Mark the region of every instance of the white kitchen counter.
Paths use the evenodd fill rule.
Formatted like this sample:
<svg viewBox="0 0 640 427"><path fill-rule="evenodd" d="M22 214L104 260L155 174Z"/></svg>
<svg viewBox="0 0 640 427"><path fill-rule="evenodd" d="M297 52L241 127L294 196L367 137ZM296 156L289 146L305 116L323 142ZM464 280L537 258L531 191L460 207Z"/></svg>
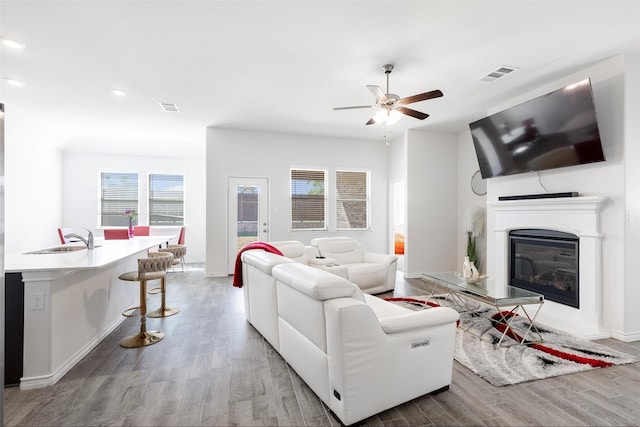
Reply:
<svg viewBox="0 0 640 427"><path fill-rule="evenodd" d="M137 259L146 257L148 250L175 240L176 236L137 236L128 240L107 240L96 238L94 243L101 246L91 250L83 249L78 251L49 254L6 254L5 259L5 272L21 272L24 288L24 336L23 371L19 386L24 389L39 388L54 384L124 321L139 323L139 318L124 318L121 313L127 308L139 305L139 287L136 283L120 281L119 275L125 272L137 270ZM151 296L148 303L152 306L159 305L159 301ZM155 319L149 319L148 323L160 322ZM73 245L85 245L81 242Z"/></svg>
<svg viewBox="0 0 640 427"><path fill-rule="evenodd" d="M164 246L177 236L168 235L166 236L137 236L128 240L105 240L101 238L95 238L93 244L101 246L91 250L86 249L72 252L66 252L50 254L16 253L5 254L5 272L12 272L43 271L72 269L75 270L101 268L131 255L160 245ZM85 245L81 242L54 246L76 246L85 247Z"/></svg>

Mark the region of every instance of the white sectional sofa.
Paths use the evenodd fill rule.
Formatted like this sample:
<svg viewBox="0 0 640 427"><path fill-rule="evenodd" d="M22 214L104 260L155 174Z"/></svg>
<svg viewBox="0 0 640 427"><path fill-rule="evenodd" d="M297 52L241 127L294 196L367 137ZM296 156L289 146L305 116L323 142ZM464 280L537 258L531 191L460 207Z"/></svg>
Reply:
<svg viewBox="0 0 640 427"><path fill-rule="evenodd" d="M455 331L459 314L452 309L440 307L421 311L409 310L362 292L360 288L342 277L289 258L260 250L249 250L241 254L246 317L319 397L344 425L349 425L361 421L375 414L425 394L447 389L451 382Z"/></svg>

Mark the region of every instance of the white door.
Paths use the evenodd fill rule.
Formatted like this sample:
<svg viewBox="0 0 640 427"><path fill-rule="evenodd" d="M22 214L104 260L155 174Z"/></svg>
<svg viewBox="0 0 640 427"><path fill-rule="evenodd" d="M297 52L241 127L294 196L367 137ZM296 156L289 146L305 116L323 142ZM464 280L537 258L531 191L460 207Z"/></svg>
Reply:
<svg viewBox="0 0 640 427"><path fill-rule="evenodd" d="M228 193L229 197L228 206L228 230L229 234L228 241L228 273L233 275L237 251L247 244L256 241L269 241L268 204L268 178L229 178Z"/></svg>

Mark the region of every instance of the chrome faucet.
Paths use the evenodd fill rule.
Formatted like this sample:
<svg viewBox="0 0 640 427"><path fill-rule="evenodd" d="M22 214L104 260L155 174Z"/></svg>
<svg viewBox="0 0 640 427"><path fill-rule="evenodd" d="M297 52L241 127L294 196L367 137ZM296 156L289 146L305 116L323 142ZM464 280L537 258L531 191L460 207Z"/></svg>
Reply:
<svg viewBox="0 0 640 427"><path fill-rule="evenodd" d="M94 238L93 234L89 229L82 227L83 228L88 231L88 235L87 239L84 238L74 233L71 233L64 236L66 238L77 238L83 242L87 247L87 249L92 250L94 249Z"/></svg>

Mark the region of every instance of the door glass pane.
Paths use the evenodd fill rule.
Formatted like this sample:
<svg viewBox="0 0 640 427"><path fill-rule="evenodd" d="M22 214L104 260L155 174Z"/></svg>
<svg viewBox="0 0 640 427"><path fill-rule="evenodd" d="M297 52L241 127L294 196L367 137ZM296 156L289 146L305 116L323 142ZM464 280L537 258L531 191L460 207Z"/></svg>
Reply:
<svg viewBox="0 0 640 427"><path fill-rule="evenodd" d="M258 240L258 217L259 211L258 207L259 195L259 186L243 185L237 186L237 200L238 204L237 209L237 249L239 250L247 244Z"/></svg>

